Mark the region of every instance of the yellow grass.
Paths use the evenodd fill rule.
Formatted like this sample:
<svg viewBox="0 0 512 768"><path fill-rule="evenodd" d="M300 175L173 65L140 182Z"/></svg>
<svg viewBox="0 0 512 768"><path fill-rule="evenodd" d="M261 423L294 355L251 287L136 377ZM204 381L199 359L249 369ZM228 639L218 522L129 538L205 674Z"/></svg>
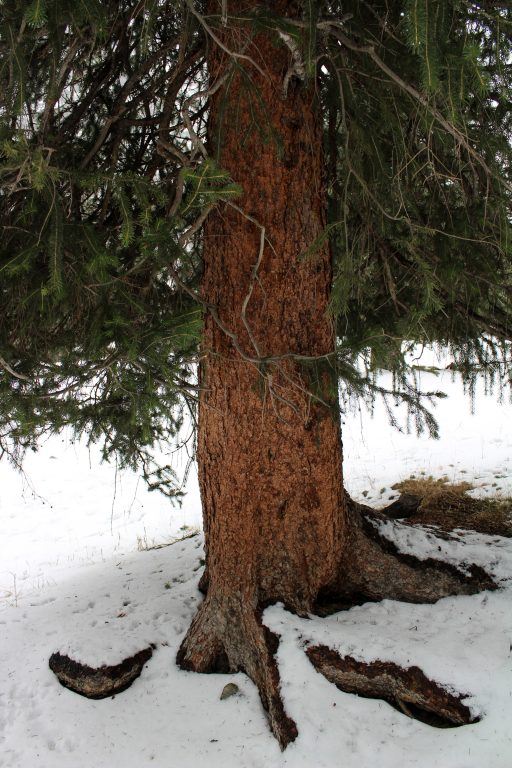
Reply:
<svg viewBox="0 0 512 768"><path fill-rule="evenodd" d="M420 498L420 504L417 511L407 519L411 522L435 525L446 530L457 528L467 528L485 533L512 536L512 498L504 497L497 497L481 499L474 498L467 493L475 487L469 482L450 483L447 477L436 479L432 477L412 477L392 486L401 493Z"/></svg>

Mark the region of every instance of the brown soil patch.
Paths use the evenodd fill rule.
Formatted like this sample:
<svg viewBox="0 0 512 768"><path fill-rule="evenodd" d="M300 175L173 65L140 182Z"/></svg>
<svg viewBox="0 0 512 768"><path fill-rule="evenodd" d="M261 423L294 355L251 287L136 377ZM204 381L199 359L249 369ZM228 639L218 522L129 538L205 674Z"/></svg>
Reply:
<svg viewBox="0 0 512 768"><path fill-rule="evenodd" d="M407 521L413 524L434 525L444 530L449 531L459 527L493 535L512 536L512 498L498 497L482 499L473 498L467 494L474 486L467 482L450 483L447 478L435 479L431 477L415 478L413 477L394 485L393 489L399 490L401 494L398 500L382 511L394 517L407 517Z"/></svg>

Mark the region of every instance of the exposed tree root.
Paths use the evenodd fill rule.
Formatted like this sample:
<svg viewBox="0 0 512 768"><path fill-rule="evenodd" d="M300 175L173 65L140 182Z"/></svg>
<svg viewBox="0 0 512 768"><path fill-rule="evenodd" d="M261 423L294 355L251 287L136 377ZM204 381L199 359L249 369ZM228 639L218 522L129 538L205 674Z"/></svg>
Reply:
<svg viewBox="0 0 512 768"><path fill-rule="evenodd" d="M101 699L111 696L127 689L140 674L145 664L152 657L152 647L148 647L118 664L110 666L104 665L98 668L94 668L72 659L66 655L55 653L50 657L49 662L50 669L54 672L62 685L83 696L93 699Z"/></svg>
<svg viewBox="0 0 512 768"><path fill-rule="evenodd" d="M391 662L376 661L372 663L358 661L349 656L343 657L325 646L310 646L306 652L309 659L316 669L341 690L366 697L384 699L408 716L439 727L450 727L459 726L477 721L466 705L462 703L463 695L451 693L430 679L417 667L403 668Z"/></svg>
<svg viewBox="0 0 512 768"><path fill-rule="evenodd" d="M274 656L279 643L278 638L263 625L258 611L240 600L216 599L209 594L195 618L178 652L177 663L182 669L200 672L229 672L244 671L256 685L272 731L283 750L298 734L294 721L286 714L280 693L279 671Z"/></svg>
<svg viewBox="0 0 512 768"><path fill-rule="evenodd" d="M448 563L431 558L423 560L400 552L394 544L379 533L377 524L386 518L380 513L350 501L351 524L347 547L350 554L342 562L338 582L319 595L316 612L322 615L367 601L376 601L387 598L416 603L431 603L449 595L468 595L484 590L496 589L496 582L481 568L473 564L466 573Z"/></svg>

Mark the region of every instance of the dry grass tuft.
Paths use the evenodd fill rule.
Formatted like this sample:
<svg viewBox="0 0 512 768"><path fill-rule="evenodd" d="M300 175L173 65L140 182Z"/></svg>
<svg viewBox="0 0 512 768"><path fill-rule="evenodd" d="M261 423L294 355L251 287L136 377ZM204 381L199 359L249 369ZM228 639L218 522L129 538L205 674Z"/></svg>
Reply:
<svg viewBox="0 0 512 768"><path fill-rule="evenodd" d="M163 543L156 543L154 539L150 542L147 537L145 528L143 537L137 535L137 551L147 551L165 548L188 539L193 538L199 535L200 529L186 525L184 525L180 530L182 531L182 535L175 537L168 541Z"/></svg>
<svg viewBox="0 0 512 768"><path fill-rule="evenodd" d="M416 509L407 518L408 522L426 525L435 525L447 531L457 528L469 529L492 535L512 536L512 498L498 497L482 499L473 498L467 493L475 487L468 482L450 483L447 477L436 479L430 477L412 477L393 486L393 488L400 491L401 495L398 503L405 497L410 504L411 496L419 502Z"/></svg>

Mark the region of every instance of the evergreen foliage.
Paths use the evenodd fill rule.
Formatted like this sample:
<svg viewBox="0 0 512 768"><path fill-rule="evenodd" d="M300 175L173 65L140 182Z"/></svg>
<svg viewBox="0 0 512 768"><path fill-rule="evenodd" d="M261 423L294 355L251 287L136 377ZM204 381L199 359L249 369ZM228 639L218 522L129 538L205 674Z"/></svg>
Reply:
<svg viewBox="0 0 512 768"><path fill-rule="evenodd" d="M201 271L201 224L213 206L235 203L244 179L231 180L209 156L204 144L209 96L217 84L208 82L204 55L217 30L236 12L235 3L227 2L227 18L207 16L202 3L191 0L78 1L74 0L1 0L0 5L0 271L0 448L16 457L45 433L68 426L103 442L105 455L115 454L123 464L144 464L148 480L173 492L170 473L151 466L151 447L176 438L185 406L193 412L197 389L194 375L205 308L198 295ZM235 21L247 25L248 48L229 65L244 70L251 86L250 36L263 27L301 63L301 79L318 79L319 106L325 118L325 152L330 218L324 236L330 239L336 268L331 303L340 341L331 363L347 394L405 400L418 425L436 431L406 354L413 344L448 344L469 384L480 371L501 384L509 378L511 264L510 207L512 188L512 11L507 4L466 0L347 0L342 3L303 1L295 18L277 17L270 3ZM377 386L374 375L382 368L394 372L394 386L387 392ZM314 258L315 242L303 258Z"/></svg>

